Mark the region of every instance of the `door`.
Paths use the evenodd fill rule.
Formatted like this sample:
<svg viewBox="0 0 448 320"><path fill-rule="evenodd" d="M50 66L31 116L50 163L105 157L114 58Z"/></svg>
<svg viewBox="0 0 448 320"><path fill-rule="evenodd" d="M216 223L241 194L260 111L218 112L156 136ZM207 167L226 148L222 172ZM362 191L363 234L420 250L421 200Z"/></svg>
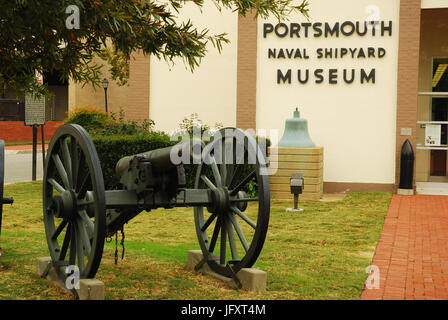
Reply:
<svg viewBox="0 0 448 320"><path fill-rule="evenodd" d="M448 92L448 58L433 58L432 87L432 92ZM445 147L445 150L431 150L430 169L430 177L447 177L448 166L447 161L447 151ZM431 102L431 121L436 122L448 122L448 97L432 97ZM440 143L443 147L448 145L448 134L447 130L448 126L447 124L440 124Z"/></svg>

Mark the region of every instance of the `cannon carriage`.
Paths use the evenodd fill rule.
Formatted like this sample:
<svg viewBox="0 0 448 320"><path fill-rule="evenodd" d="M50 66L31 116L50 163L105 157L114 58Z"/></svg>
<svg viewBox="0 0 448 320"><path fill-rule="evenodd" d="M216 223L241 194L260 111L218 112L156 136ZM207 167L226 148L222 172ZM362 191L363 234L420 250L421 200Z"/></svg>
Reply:
<svg viewBox="0 0 448 320"><path fill-rule="evenodd" d="M78 267L82 278L94 278L101 261L105 239L117 233L127 223L142 212L162 208L192 207L197 238L206 263L216 272L230 278L241 269L251 267L256 261L263 247L268 229L270 209L270 197L265 154L253 137L239 129L229 128L219 131L207 145L193 139L165 148L125 157L118 161L116 171L121 183L112 190L105 190L100 161L94 145L88 134L81 126L71 124L60 127L51 141L45 165L43 185L43 215L48 246L53 263L63 277L65 267L72 264ZM184 164L189 161L197 166L194 187L188 189Z"/></svg>

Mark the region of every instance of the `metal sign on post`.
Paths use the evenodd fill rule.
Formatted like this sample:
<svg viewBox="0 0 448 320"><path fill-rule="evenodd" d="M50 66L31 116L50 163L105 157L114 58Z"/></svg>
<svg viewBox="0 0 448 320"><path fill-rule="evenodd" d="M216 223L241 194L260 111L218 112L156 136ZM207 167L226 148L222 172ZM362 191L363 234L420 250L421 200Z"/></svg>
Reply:
<svg viewBox="0 0 448 320"><path fill-rule="evenodd" d="M25 126L44 125L45 123L45 95L38 98L31 94L26 94L25 99Z"/></svg>
<svg viewBox="0 0 448 320"><path fill-rule="evenodd" d="M32 164L32 181L36 181L37 161L37 138L38 126L45 126L45 96L37 97L29 93L25 94L25 126L32 126L33 143ZM40 79L36 74L37 82L41 83Z"/></svg>

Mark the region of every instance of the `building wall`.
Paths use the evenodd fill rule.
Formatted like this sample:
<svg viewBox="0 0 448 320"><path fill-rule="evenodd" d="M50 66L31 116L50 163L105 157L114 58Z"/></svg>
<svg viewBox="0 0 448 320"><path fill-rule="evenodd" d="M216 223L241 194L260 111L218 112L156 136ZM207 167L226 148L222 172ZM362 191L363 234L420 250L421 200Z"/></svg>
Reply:
<svg viewBox="0 0 448 320"><path fill-rule="evenodd" d="M308 119L310 135L316 144L325 148L324 165L324 178L325 182L382 184L390 185L395 183L395 156L398 46L400 2L387 0L375 1L376 7L371 7L371 0L347 0L339 1L313 0L311 4L311 22L326 22L363 21L377 13L379 20L393 21L392 36L377 37L353 35L349 37L324 37L292 38L288 36L281 38L270 35L264 38L262 32L265 21L259 20L258 28L257 128L270 129L280 129L280 138L283 132L285 118L290 118L294 109L298 107L303 118ZM343 48L354 48L381 47L387 50L386 56L382 58L366 58L354 59L346 57L342 59L317 59L315 51L319 48ZM339 84L328 84L328 74L324 83L316 84L312 76L307 84L298 84L296 70L310 69L311 77L315 68L330 69L339 69ZM268 48L306 48L310 59L268 59ZM376 84L363 84L359 83L359 71L362 68L369 70L376 67ZM277 69L294 71L292 84L277 84ZM358 79L353 84L347 84L341 81L342 69L356 69ZM306 22L302 16L292 16L289 22ZM275 19L266 21L275 24Z"/></svg>
<svg viewBox="0 0 448 320"><path fill-rule="evenodd" d="M238 49L237 74L237 128L248 129L256 129L257 113L257 45L258 23L257 19L253 14L249 14L245 17L239 17L238 24L238 41L237 45Z"/></svg>
<svg viewBox="0 0 448 320"><path fill-rule="evenodd" d="M107 68L103 68L103 76L109 80L108 94L108 112L118 112L121 108L125 111L128 118L138 120L149 118L149 57L144 55L140 52L134 52L130 61L130 71L129 80L127 85L121 86L112 80ZM91 106L101 110L105 110L105 95L103 87L94 87L90 85L83 86L71 81L69 87L69 103L69 112L79 107ZM104 63L98 59L97 62Z"/></svg>
<svg viewBox="0 0 448 320"><path fill-rule="evenodd" d="M416 132L418 117L417 113L418 97L419 50L420 46L420 17L421 11L420 7L421 3L420 0L402 0L400 3L400 26L399 49L398 77L397 96L397 120L395 165L396 167L396 184L398 187L400 170L400 156L403 143L408 139L416 149ZM411 131L411 135L402 134L402 129Z"/></svg>
<svg viewBox="0 0 448 320"><path fill-rule="evenodd" d="M422 9L439 8L448 8L448 2L445 0L421 0L421 7Z"/></svg>
<svg viewBox="0 0 448 320"><path fill-rule="evenodd" d="M33 139L32 130L32 126L25 126L23 121L0 121L0 139L6 142L26 142L31 143ZM53 136L57 130L63 123L59 121L47 121L45 124L45 128L44 135L45 141L49 141ZM39 143L41 142L41 129L39 126L37 138Z"/></svg>
<svg viewBox="0 0 448 320"><path fill-rule="evenodd" d="M150 111L151 119L155 121L156 129L172 132L185 117L189 117L193 113L197 113L202 121L207 124L213 126L217 123L221 123L225 126L236 126L237 61L237 38L238 18L237 14L224 10L220 12L211 1L204 4L203 13L193 4L189 3L182 12L182 20L191 19L199 29L208 28L211 34L227 33L231 44L224 44L222 55L210 44L208 54L202 61L201 65L192 73L181 59L177 59L175 65L171 66L165 61L160 61L155 57L151 57L150 92Z"/></svg>

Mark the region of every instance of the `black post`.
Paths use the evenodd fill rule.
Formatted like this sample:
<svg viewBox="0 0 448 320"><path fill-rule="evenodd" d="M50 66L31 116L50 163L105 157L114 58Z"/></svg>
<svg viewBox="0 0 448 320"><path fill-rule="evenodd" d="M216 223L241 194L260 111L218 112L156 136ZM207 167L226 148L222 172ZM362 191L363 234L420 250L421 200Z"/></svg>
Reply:
<svg viewBox="0 0 448 320"><path fill-rule="evenodd" d="M108 88L104 88L105 94L105 110L107 114L108 112L108 105L107 92Z"/></svg>
<svg viewBox="0 0 448 320"><path fill-rule="evenodd" d="M403 145L401 150L400 175L400 180L399 189L413 189L413 185L414 163L414 153L412 145L409 140L406 140Z"/></svg>
<svg viewBox="0 0 448 320"><path fill-rule="evenodd" d="M298 208L298 206L299 194L294 194L294 209L297 210Z"/></svg>
<svg viewBox="0 0 448 320"><path fill-rule="evenodd" d="M45 143L44 126L46 125L41 125L42 147L42 154L43 164L43 168L45 168Z"/></svg>
<svg viewBox="0 0 448 320"><path fill-rule="evenodd" d="M33 125L32 127L33 139L33 144L32 163L32 181L36 181L36 175L37 157L37 125Z"/></svg>

